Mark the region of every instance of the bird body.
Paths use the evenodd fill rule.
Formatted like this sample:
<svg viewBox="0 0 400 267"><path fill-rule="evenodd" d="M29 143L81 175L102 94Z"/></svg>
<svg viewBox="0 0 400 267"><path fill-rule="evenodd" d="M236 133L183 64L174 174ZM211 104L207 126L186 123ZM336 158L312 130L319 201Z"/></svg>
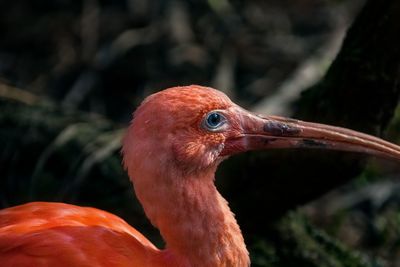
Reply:
<svg viewBox="0 0 400 267"><path fill-rule="evenodd" d="M400 159L400 147L375 137L342 128L278 117L252 114L236 105L225 94L213 89L194 85L167 89L147 97L136 111L123 143L123 163L133 184L135 192L152 224L158 228L166 244L165 249L160 250L136 230L121 219L105 211L59 203L34 202L0 211L0 266L15 267L81 266L134 267L245 267L250 265L249 255L239 227L226 201L219 193L214 184L214 176L219 163L231 155L250 150L274 148L305 147L362 152L389 158Z"/></svg>
<svg viewBox="0 0 400 267"><path fill-rule="evenodd" d="M45 266L100 266L162 266L156 259L162 259L163 255L151 242L120 218L107 212L92 208L80 207L62 203L33 202L0 211L0 265L9 267L30 266L40 267Z"/></svg>

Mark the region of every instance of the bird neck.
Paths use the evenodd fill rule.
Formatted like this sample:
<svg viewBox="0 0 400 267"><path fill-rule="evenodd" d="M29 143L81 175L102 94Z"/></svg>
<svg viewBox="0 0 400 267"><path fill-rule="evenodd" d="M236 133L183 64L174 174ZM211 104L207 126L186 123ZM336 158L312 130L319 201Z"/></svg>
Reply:
<svg viewBox="0 0 400 267"><path fill-rule="evenodd" d="M141 201L147 215L155 226L159 228L162 236L166 242L166 248L165 253L175 258L180 262L185 262L184 266L249 266L249 258L240 229L226 201L219 193L214 184L214 169L205 176L191 175L179 176L175 172L168 175L164 172L162 182L155 185L145 183L153 179L141 179L142 182L134 183L136 192ZM141 195L141 189L145 189L146 193ZM147 190L152 186L153 190Z"/></svg>

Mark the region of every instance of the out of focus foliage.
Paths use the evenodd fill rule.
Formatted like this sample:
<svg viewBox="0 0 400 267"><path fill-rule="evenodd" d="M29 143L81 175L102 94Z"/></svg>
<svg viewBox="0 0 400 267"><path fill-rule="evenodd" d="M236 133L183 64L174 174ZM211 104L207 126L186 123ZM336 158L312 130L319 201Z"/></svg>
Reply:
<svg viewBox="0 0 400 267"><path fill-rule="evenodd" d="M212 85L227 92L239 102L249 105L274 92L275 88L303 61L328 42L336 32L344 29L360 4L360 0L348 2L312 0L304 1L240 1L214 0L190 1L176 0L154 1L141 0L109 1L86 0L82 1L31 1L18 0L0 2L0 76L3 81L51 99L63 107L88 111L103 114L115 120L126 122L135 106L148 94L172 85L197 84Z"/></svg>

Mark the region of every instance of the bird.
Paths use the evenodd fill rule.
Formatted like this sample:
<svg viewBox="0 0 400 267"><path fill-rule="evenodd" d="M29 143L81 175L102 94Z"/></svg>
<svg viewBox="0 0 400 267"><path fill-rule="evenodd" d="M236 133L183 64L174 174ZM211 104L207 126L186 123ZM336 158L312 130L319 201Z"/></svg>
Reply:
<svg viewBox="0 0 400 267"><path fill-rule="evenodd" d="M259 115L248 111L235 104L222 92L212 88L195 85L168 88L148 96L135 111L122 143L123 164L132 182L135 193L151 223L158 228L165 243L165 248L159 249L138 231L120 218L110 213L91 207L81 207L64 203L32 202L0 210L0 265L10 267L46 267L50 266L133 267L198 267L226 267L230 266L245 267L250 265L249 253L239 226L227 202L218 191L214 183L216 169L221 162L232 155L247 151L275 148L308 148L353 151L396 160L400 160L400 147L376 137L344 128L274 116Z"/></svg>

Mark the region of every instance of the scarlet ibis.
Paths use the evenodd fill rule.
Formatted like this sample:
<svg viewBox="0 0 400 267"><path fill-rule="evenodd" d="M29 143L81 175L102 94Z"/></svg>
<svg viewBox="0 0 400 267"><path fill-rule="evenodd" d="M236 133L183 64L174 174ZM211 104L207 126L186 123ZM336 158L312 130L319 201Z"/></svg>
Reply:
<svg viewBox="0 0 400 267"><path fill-rule="evenodd" d="M375 137L347 129L274 116L260 116L247 111L235 104L224 94L214 89L194 85L183 87L174 87L149 96L136 111L123 143L123 162L133 183L136 194L152 224L158 227L167 247L161 250L156 247L146 238L120 218L101 210L60 203L33 202L0 211L0 265L9 267L76 266L106 267L119 266L141 267L146 266L180 266L184 267L203 266L250 266L249 256L239 227L226 201L218 192L214 184L215 171L220 162L233 154L250 150L274 148L305 147L363 152L389 158L400 159L400 147Z"/></svg>

